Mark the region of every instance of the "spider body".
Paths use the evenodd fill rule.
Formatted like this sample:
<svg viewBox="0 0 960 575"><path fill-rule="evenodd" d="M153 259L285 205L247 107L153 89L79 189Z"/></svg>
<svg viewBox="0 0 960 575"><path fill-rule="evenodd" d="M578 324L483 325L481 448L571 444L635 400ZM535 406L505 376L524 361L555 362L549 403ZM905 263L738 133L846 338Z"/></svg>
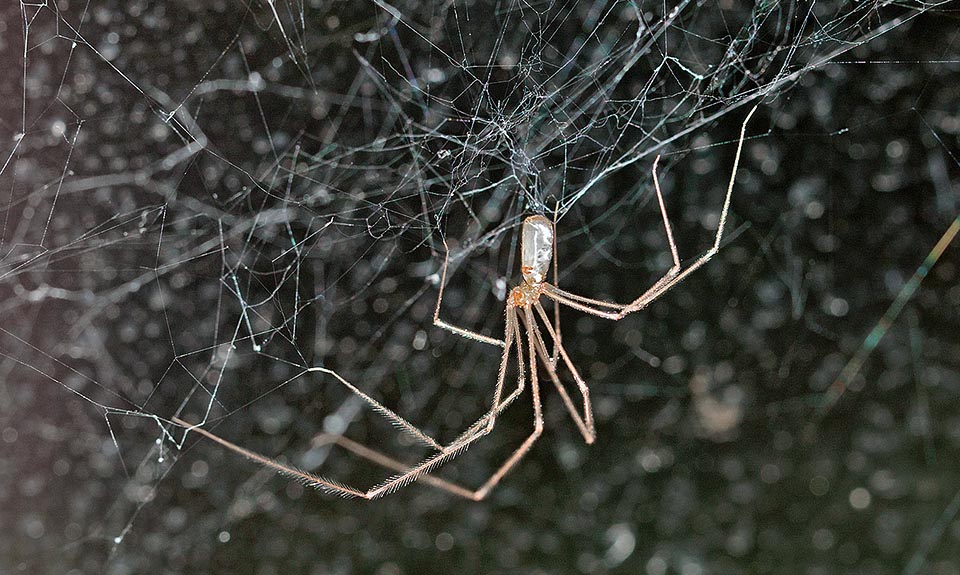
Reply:
<svg viewBox="0 0 960 575"><path fill-rule="evenodd" d="M552 222L542 215L533 215L523 220L521 236L521 271L522 279L521 283L512 289L507 302L507 307L526 309L530 308L539 301L545 290L545 281L549 266L553 258L554 227Z"/></svg>
<svg viewBox="0 0 960 575"><path fill-rule="evenodd" d="M490 409L450 443L441 443L368 395L335 372L324 367L307 367L303 373L321 373L330 376L362 399L399 429L434 451L417 465L410 465L339 435L320 435L315 442L323 444L334 443L397 474L366 490L348 486L292 467L229 442L197 425L191 425L175 417L174 421L260 464L318 489L346 497L379 498L417 480L476 501L483 499L524 456L541 435L544 427L540 389L539 371L545 372L586 443L593 443L596 438L589 389L561 343L558 313L560 304L594 316L616 321L635 311L643 309L708 261L719 250L748 121L754 112L753 108L742 125L732 173L727 188L713 246L689 265L682 268L657 177L658 156L653 164L652 175L665 233L673 261L672 267L630 304L620 304L573 294L557 287L555 223L540 214L528 217L521 223L521 282L512 289L505 303L505 323L503 340L446 323L439 316L449 260L449 248L445 256L434 317L436 326L478 342L502 348L499 370ZM431 475L436 468L453 458L493 430L498 416L525 392L528 382L532 401L533 431L482 486L473 490ZM561 381L561 368L575 381L582 403L577 406ZM518 378L512 390L505 389L506 377L512 354ZM554 302L554 314L552 322L540 301L544 297ZM552 262L554 266L554 284L546 280Z"/></svg>

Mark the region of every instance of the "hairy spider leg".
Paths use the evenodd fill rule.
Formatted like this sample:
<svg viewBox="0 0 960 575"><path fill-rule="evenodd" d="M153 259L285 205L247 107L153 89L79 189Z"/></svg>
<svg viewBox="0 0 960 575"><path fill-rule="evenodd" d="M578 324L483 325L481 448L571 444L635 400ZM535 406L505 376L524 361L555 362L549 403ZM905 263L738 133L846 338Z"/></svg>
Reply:
<svg viewBox="0 0 960 575"><path fill-rule="evenodd" d="M540 398L536 366L536 348L529 327L533 322L532 311L526 306L523 318L527 328L527 339L529 346L529 355L530 378L534 412L534 431L508 459L474 495L476 500L482 500L489 492L529 450L543 432L542 404ZM489 433L489 428L482 428L474 435L449 445L444 452L430 457L411 469L389 479L367 492L367 498L376 498L390 493L416 480L422 475L429 472L442 463L460 453L476 440ZM518 357L518 362L523 360Z"/></svg>
<svg viewBox="0 0 960 575"><path fill-rule="evenodd" d="M455 483L431 476L429 472L442 463L465 450L472 443L489 432L489 428L481 423L491 415L486 415L473 425L474 433L450 443L442 452L428 458L414 467L410 467L382 453L342 437L336 437L334 441L351 452L389 469L401 472L373 488L364 491L309 472L298 469L234 444L202 428L193 426L178 418L172 420L177 423L186 426L220 445L281 474L323 491L347 497L374 499L390 493L414 481L421 480L425 483L456 495L477 501L484 499L501 480L528 452L543 432L542 404L536 367L538 356L559 387L555 370L539 335L533 330L537 329L531 308L526 306L522 317L527 337L527 360L529 365L534 419L534 430L500 467L488 479L479 489L471 491ZM495 413L501 412L522 392L523 378L521 371L517 390L498 404ZM508 332L507 339L520 341L520 328L515 319L513 337ZM523 355L518 358L518 364L522 370ZM322 441L330 436L321 436L314 441ZM504 358L508 355L509 345L504 351ZM567 354L561 351L561 358Z"/></svg>
<svg viewBox="0 0 960 575"><path fill-rule="evenodd" d="M527 340L529 344L530 386L533 397L534 431L527 439L476 493L477 500L482 499L530 449L543 432L543 416L540 398L540 388L537 378L536 347L529 327L533 324L533 314L529 307L525 307L522 319L527 332ZM492 427L480 428L474 435L456 441L447 446L442 453L429 457L415 467L404 473L393 477L369 491L370 497L379 497L392 492L416 480L424 473L428 473L442 463L461 453L475 441L489 433ZM506 370L502 369L500 378L504 377ZM517 357L518 364L523 361L522 357ZM508 305L508 312L513 309ZM507 352L505 347L504 352L505 357Z"/></svg>
<svg viewBox="0 0 960 575"><path fill-rule="evenodd" d="M596 436L589 388L563 346L558 342L545 310L537 301L534 305L550 336L556 344L559 355L578 386L583 402L583 417L579 415L565 388L558 377L557 362L546 356L546 346L538 327L534 325L539 350L544 354L543 358L552 381L557 389L568 411L588 445L594 443Z"/></svg>
<svg viewBox="0 0 960 575"><path fill-rule="evenodd" d="M471 491L450 482L427 475L436 467L460 453L478 439L490 433L496 417L522 392L524 384L521 336L514 305L508 304L504 341L447 324L438 318L449 255L447 248L434 320L438 326L468 338L504 348L492 409L456 440L415 466L410 468L387 456L342 437L337 438L336 442L357 454L381 465L401 472L368 491L363 491L284 464L236 445L208 431L175 417L173 421L281 474L297 479L314 488L348 497L378 498L421 478L427 483L461 496L481 501L526 454L543 432L543 421L536 360L539 355L570 413L587 442L591 443L595 436L588 388L559 341L559 319L555 312L556 331L551 327L549 319L538 300L540 294L547 295L557 304L563 304L586 313L615 320L644 307L705 263L719 250L748 122L756 110L756 105L748 114L742 125L732 174L728 186L713 246L685 270L679 273L679 259L655 170L660 156L654 161L653 174L655 187L674 266L632 303L624 305L585 297L567 292L545 281L544 253L523 251L523 259L534 258L535 265L521 266L526 288L518 300L524 311L522 318L526 330L534 415L534 431L480 489ZM397 425L433 447L440 447L437 442L365 394L334 372L325 368L311 368L332 375ZM584 418L579 417L556 372L557 352L578 383L584 402ZM554 267L554 281L557 282L556 241L554 227L543 216L533 216L525 221L524 234L551 233L552 249L549 255ZM519 373L517 390L500 402L511 344L514 340L517 344ZM555 344L553 357L549 354L533 315L532 307L537 309Z"/></svg>
<svg viewBox="0 0 960 575"><path fill-rule="evenodd" d="M706 263L718 252L729 211L733 188L741 156L747 125L759 106L754 106L747 115L741 127L733 168L728 184L713 245L708 250L684 270L680 272L678 252L672 234L657 176L654 166L654 183L674 263L670 270L630 304L619 304L595 299L570 293L550 284L544 284L544 294L563 304L586 313L616 321L631 313L644 308Z"/></svg>
<svg viewBox="0 0 960 575"><path fill-rule="evenodd" d="M326 444L335 443L361 457L402 474L412 470L414 466L402 463L380 452L341 436L323 434L314 439L315 444ZM513 340L518 356L518 384L514 391L501 401L496 408L496 414L502 413L525 389L525 378L523 340L515 313L515 307L508 309L508 321L513 327ZM456 483L424 473L415 479L457 495L476 501L482 500L494 485L490 480L478 490L470 490ZM478 433L486 426L490 416L489 412L472 425L452 443L451 447L460 445Z"/></svg>
<svg viewBox="0 0 960 575"><path fill-rule="evenodd" d="M549 354L530 307L526 307L522 317L526 328L533 395L535 425L534 430L499 469L477 490L470 490L456 483L424 474L418 480L456 495L477 501L482 500L529 451L543 432L542 404L536 370L536 356L545 368L566 407L588 444L596 440L588 388L561 344L558 349L559 356L573 375L583 396L585 418L581 418L568 393L560 381L555 364ZM379 452L345 438L333 437L332 441L360 456L389 469L407 471L409 467ZM534 306L552 337L555 333L548 317L540 304L535 302ZM501 404L500 412L523 390L522 378L518 388ZM518 358L518 366L523 369L522 352ZM479 429L482 419L471 428ZM518 352L521 335L517 332Z"/></svg>
<svg viewBox="0 0 960 575"><path fill-rule="evenodd" d="M527 330L528 356L534 418L534 430L500 467L488 479L480 488L474 491L467 490L467 494L461 493L462 487L452 484L456 489L446 489L449 491L476 501L483 500L489 493L518 462L526 455L543 432L544 425L538 379L536 367L537 349L535 341L530 328L534 325L534 319L530 308L526 306L522 317ZM413 471L407 471L370 492L371 497L378 497L395 489L396 482L409 475ZM549 366L548 357L542 357L543 361ZM518 363L523 363L522 356L518 358ZM447 487L437 485L442 488Z"/></svg>
<svg viewBox="0 0 960 575"><path fill-rule="evenodd" d="M534 319L530 307L525 307L524 312L524 317L527 330L527 340L529 344L529 360L531 391L534 415L534 430L527 438L507 460L487 481L482 487L475 492L475 500L482 500L528 452L541 435L544 428L544 424L537 372L536 349L533 337L530 331L534 324Z"/></svg>
<svg viewBox="0 0 960 575"><path fill-rule="evenodd" d="M352 448L359 444L346 440L337 439L337 443L362 456L377 454L374 458L366 457L382 465L386 462L392 462L387 467L401 472L369 490L362 490L288 465L235 444L203 428L174 417L172 421L213 441L234 452L281 474L323 491L346 497L373 499L390 493L411 482L430 477L427 483L465 497L476 498L476 492L472 492L449 482L426 475L436 467L461 453L475 441L492 431L494 418L509 406L523 390L525 383L522 358L521 336L515 308L509 307L507 313L507 329L505 333L505 346L503 351L493 407L463 434L446 446L437 446L439 452L414 466L404 465L389 457L372 449L359 450ZM510 344L517 341L519 371L517 388L505 398L501 399L509 356ZM353 391L383 412L389 412L400 421L404 420L367 396L336 373L325 368L312 368L311 371L318 371L332 375ZM408 423L402 428L408 431L417 429ZM539 391L535 395L539 400Z"/></svg>
<svg viewBox="0 0 960 575"><path fill-rule="evenodd" d="M447 323L439 317L444 288L446 281L449 259L449 248L445 239L442 240L445 250L444 263L442 269L442 273L439 286L439 290L433 318L433 322L436 326L466 338L484 343L501 347L508 347L508 344L503 340L491 337Z"/></svg>
<svg viewBox="0 0 960 575"><path fill-rule="evenodd" d="M439 442L395 412L368 395L334 371L323 367L311 367L305 369L300 375L311 373L321 373L331 376L352 393L360 398L366 403L377 413L389 421L397 429L408 434L422 444L438 451L442 451L443 447ZM200 430L200 426L207 422L196 424L188 424L191 429Z"/></svg>
<svg viewBox="0 0 960 575"><path fill-rule="evenodd" d="M410 466L378 451L363 445L341 435L320 434L314 439L313 445L318 447L333 444L338 445L359 456L383 467L398 472L409 470ZM455 495L469 499L474 499L473 492L455 483L428 474L420 478L421 482L446 491Z"/></svg>
<svg viewBox="0 0 960 575"><path fill-rule="evenodd" d="M312 367L305 371L310 372L316 372L330 375L356 395L365 401L376 412L387 419L398 429L407 433L429 447L439 451L443 451L443 446L436 440L393 411L371 397L334 371L323 367Z"/></svg>

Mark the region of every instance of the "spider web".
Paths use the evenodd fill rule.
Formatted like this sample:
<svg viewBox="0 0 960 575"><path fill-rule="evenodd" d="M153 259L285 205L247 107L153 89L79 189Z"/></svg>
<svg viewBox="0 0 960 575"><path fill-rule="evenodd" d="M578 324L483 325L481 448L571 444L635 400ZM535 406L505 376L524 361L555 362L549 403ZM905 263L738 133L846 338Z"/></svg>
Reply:
<svg viewBox="0 0 960 575"><path fill-rule="evenodd" d="M557 219L561 284L591 296L629 302L671 265L648 173L657 154L683 260L690 261L710 246L741 121L755 105L724 250L673 302L626 327L564 314L566 340L598 395L598 418L622 444L598 448L631 455L647 474L676 460L685 441L730 442L747 426L816 420L806 434L829 433L837 397L866 385L854 372L839 378L849 355L864 356L898 315L882 314L956 214L957 124L945 78L958 70L956 33L900 51L910 31L956 15L951 2L696 3L602 2L266 2L245 3L22 2L0 7L0 433L5 444L3 506L0 568L30 572L192 570L225 552L237 573L272 565L349 571L351 549L365 549L356 570L406 571L402 550L458 546L483 529L467 509L402 536L361 522L351 507L319 498L311 504L316 522L334 521L338 528L303 527L325 559L304 560L272 530L264 559L245 561L237 549L262 513L274 524L308 500L300 485L283 489L266 473L207 444L201 454L181 452L196 439L169 421L175 416L203 423L244 445L334 477L368 477L310 439L322 431L401 451L410 446L358 400L310 368L327 367L441 437L455 436L488 403L499 354L433 329L430 321L447 239L452 271L442 316L495 338L503 329L504 296L517 277L518 222L533 212ZM642 545L640 523L615 516L591 535L596 551L580 550L570 565L582 572L599 572L642 557L647 571L724 568L716 549L762 566L763 555L738 554L741 539L762 540L757 518L735 520L724 543L658 537ZM919 136L889 134L882 151L894 167L868 176L870 189L886 194L918 181L925 194L865 206L863 187L848 201L817 172L820 149L840 148L851 158L876 157L884 119L843 102L842 85L865 68L894 71L866 95ZM883 362L903 369L873 375L891 390L928 347L936 380L958 383L943 326L956 312L938 311L925 349L920 309L906 309L909 331ZM889 245L884 265L835 255L859 217L915 229ZM957 512L941 492L927 538L899 547L880 536L850 564L890 551L920 570ZM443 497L423 490L382 512L390 524L431 514ZM930 392L922 391L907 416L924 440L926 461L937 458ZM547 453L575 479L588 455L568 428ZM484 462L455 468L453 477L474 484L509 451L510 434L482 451ZM849 268L883 286L883 294L837 295L836 277ZM756 465L761 487L788 473L783 462L732 459L721 462L737 485L736 465ZM788 317L803 330L798 344L762 348L757 340ZM843 557L842 529L811 524L805 541ZM675 474L663 480L667 508L689 505L689 480ZM863 430L868 444L893 414L881 396ZM893 482L875 478L872 490L836 496L860 510ZM932 151L922 176L897 170L922 146ZM564 552L548 540L540 548L524 562L549 564ZM505 488L505 503L517 504L536 472ZM606 505L611 477L597 478L584 491ZM793 373L803 390L757 384ZM484 546L478 555L508 570L511 558ZM649 439L651 432L682 427L675 443ZM614 414L645 417L622 434ZM947 262L938 282L956 280L956 263ZM195 538L209 541L188 553L175 550ZM929 298L957 302L946 286ZM342 537L379 540L349 547ZM813 479L833 475L811 463ZM851 136L881 133L864 145ZM750 407L767 411L751 423ZM878 525L902 521L878 514ZM794 163L808 168L789 180ZM858 230L883 236L881 225ZM806 148L805 159L784 154Z"/></svg>

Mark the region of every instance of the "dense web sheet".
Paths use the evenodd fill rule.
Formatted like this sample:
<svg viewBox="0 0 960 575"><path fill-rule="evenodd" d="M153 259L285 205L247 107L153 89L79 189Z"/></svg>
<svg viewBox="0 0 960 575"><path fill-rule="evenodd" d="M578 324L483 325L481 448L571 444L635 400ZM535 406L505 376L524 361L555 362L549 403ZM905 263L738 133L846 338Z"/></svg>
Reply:
<svg viewBox="0 0 960 575"><path fill-rule="evenodd" d="M12 2L0 9L0 434L4 446L0 570L39 572L191 571L213 558L234 571L408 572L431 561L404 557L415 549L471 551L493 570L566 564L579 572L603 572L627 563L658 573L762 566L788 548L823 552L852 569L885 558L913 573L933 563L957 571L945 550L956 543L960 472L940 462L957 455L956 418L936 405L957 398L956 261L958 149L956 4L948 2L687 2L250 2ZM429 323L447 239L452 267L442 315L493 338L503 333L503 297L517 280L518 223L532 212L557 218L561 284L597 297L629 301L670 265L648 170L657 154L683 260L701 255L715 231L741 121L756 104L722 255L644 318L622 326L564 314L566 340L594 390L602 443L586 451L563 417L547 417L557 434L496 504L507 509L558 500L556 517L513 511L491 536L492 511L442 508L450 500L423 487L376 512L381 528L358 519L350 504L312 495L187 434L174 416L201 424L253 449L345 481L373 482L381 476L313 437L339 433L415 462L420 451L341 384L329 369L432 433L453 438L489 404L498 353L440 332ZM529 425L523 412L504 424L509 430L447 473L473 484L497 464ZM846 515L867 509L876 537L851 551ZM793 477L798 508L777 515L776 486ZM870 387L880 390L862 416L843 397ZM882 447L917 436L920 457ZM569 523L582 511L603 516L582 529ZM906 406L891 398L913 377ZM834 520L810 518L820 506L834 510ZM757 505L749 514L723 505Z"/></svg>

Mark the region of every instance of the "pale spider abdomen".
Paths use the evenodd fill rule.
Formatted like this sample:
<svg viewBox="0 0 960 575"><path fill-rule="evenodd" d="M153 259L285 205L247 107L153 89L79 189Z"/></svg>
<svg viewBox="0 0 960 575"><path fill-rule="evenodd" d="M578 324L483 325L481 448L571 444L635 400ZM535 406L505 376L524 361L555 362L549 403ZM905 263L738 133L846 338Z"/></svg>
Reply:
<svg viewBox="0 0 960 575"><path fill-rule="evenodd" d="M528 283L536 285L542 282L546 279L553 253L554 230L552 222L542 215L534 215L525 219L523 223L521 242L521 270L524 280Z"/></svg>

